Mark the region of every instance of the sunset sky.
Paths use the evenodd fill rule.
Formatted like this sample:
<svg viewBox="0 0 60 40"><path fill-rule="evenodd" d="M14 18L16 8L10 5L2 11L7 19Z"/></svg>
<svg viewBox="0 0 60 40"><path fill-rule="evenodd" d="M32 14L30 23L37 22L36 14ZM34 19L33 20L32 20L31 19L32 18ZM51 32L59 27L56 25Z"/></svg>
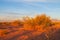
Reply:
<svg viewBox="0 0 60 40"><path fill-rule="evenodd" d="M60 19L60 0L0 0L0 18L3 19L11 19L20 18L22 16L33 16L38 14L45 13L47 15L53 17L51 18L55 18Z"/></svg>

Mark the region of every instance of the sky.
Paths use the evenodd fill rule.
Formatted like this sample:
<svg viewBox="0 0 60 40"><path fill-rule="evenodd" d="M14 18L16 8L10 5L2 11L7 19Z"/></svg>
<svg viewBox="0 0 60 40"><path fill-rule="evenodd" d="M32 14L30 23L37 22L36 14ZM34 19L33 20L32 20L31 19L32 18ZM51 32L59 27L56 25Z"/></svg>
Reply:
<svg viewBox="0 0 60 40"><path fill-rule="evenodd" d="M18 19L23 16L29 16L33 17L33 16L41 14L45 14L52 17L53 18L60 19L60 0L0 0L0 19L3 20L1 19L5 20L8 19L6 20L10 19L8 20L13 19L19 18Z"/></svg>

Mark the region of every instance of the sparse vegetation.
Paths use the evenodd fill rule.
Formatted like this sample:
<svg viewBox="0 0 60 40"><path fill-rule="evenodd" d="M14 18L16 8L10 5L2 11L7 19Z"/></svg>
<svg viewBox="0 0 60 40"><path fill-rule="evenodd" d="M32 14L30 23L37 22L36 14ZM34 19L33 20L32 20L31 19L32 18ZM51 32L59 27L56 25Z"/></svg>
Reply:
<svg viewBox="0 0 60 40"><path fill-rule="evenodd" d="M34 18L27 17L22 20L17 20L9 22L0 22L0 40L60 40L59 36L60 38L60 30L59 32L60 28L60 21L58 22L54 20L50 19L50 17L45 15L46 14L41 14L43 15L38 15ZM53 23L53 21L54 21L54 22Z"/></svg>

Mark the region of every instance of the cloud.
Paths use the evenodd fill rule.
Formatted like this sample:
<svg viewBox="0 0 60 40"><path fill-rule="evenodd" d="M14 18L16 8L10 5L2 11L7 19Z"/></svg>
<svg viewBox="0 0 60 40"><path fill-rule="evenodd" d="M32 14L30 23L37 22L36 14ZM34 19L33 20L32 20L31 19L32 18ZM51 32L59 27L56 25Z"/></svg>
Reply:
<svg viewBox="0 0 60 40"><path fill-rule="evenodd" d="M47 0L3 0L5 1L16 2L45 2Z"/></svg>
<svg viewBox="0 0 60 40"><path fill-rule="evenodd" d="M47 0L24 0L22 1L31 2L45 2Z"/></svg>
<svg viewBox="0 0 60 40"><path fill-rule="evenodd" d="M23 0L21 1L30 2L60 2L60 0Z"/></svg>
<svg viewBox="0 0 60 40"><path fill-rule="evenodd" d="M60 0L2 0L4 1L15 2L60 2Z"/></svg>

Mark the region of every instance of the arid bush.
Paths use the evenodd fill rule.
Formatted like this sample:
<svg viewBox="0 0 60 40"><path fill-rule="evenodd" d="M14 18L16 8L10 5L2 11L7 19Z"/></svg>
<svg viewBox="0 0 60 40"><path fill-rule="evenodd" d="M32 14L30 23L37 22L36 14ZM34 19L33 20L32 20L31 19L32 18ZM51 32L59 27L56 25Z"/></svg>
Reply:
<svg viewBox="0 0 60 40"><path fill-rule="evenodd" d="M33 18L26 16L28 17L25 17L21 20L16 20L9 22L5 21L7 22L0 22L0 40L60 40L60 33L59 35L60 31L60 21L56 20L58 21L53 20L48 16L47 16L44 14L40 15L37 15L37 16Z"/></svg>

